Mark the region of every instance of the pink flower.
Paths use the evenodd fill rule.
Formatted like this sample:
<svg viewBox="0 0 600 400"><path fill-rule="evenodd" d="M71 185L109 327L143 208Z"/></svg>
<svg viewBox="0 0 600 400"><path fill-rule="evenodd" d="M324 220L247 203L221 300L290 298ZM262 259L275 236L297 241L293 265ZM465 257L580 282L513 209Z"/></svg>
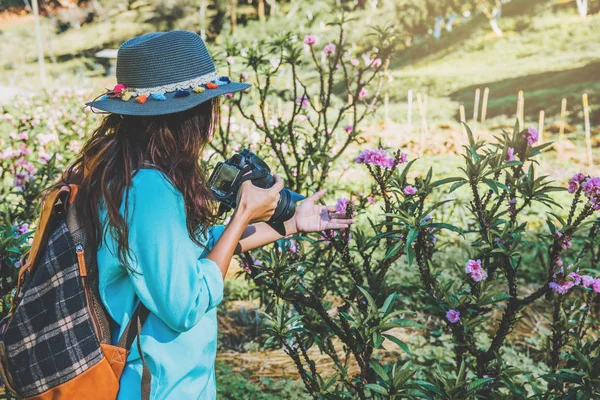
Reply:
<svg viewBox="0 0 600 400"><path fill-rule="evenodd" d="M568 186L568 190L571 194L575 192L579 188L579 184L580 184L585 181L587 177L582 173L581 172L576 174L569 180Z"/></svg>
<svg viewBox="0 0 600 400"><path fill-rule="evenodd" d="M18 139L21 140L25 141L29 139L28 133L25 131L18 133Z"/></svg>
<svg viewBox="0 0 600 400"><path fill-rule="evenodd" d="M596 280L596 279L588 275L583 275L585 276L581 276L581 283L584 287L588 288L592 286Z"/></svg>
<svg viewBox="0 0 600 400"><path fill-rule="evenodd" d="M564 236L561 231L557 231L556 234L559 239L558 242L562 248L564 250L568 249L572 247L572 244L570 240L571 238L568 236Z"/></svg>
<svg viewBox="0 0 600 400"><path fill-rule="evenodd" d="M562 295L566 294L575 284L571 281L563 281L559 283L555 282L551 282L549 283L549 287L553 290Z"/></svg>
<svg viewBox="0 0 600 400"><path fill-rule="evenodd" d="M379 68L382 64L382 60L380 58L377 58L373 59L370 65L374 68Z"/></svg>
<svg viewBox="0 0 600 400"><path fill-rule="evenodd" d="M304 41L304 43L310 46L312 46L316 43L317 39L316 36L311 34L312 35L309 35L305 36Z"/></svg>
<svg viewBox="0 0 600 400"><path fill-rule="evenodd" d="M575 272L571 272L569 275L569 276L573 281L575 285L580 285L581 283L582 278L579 274Z"/></svg>
<svg viewBox="0 0 600 400"><path fill-rule="evenodd" d="M335 44L331 43L330 43L326 45L325 45L323 50L327 55L331 54L335 52L336 48Z"/></svg>
<svg viewBox="0 0 600 400"><path fill-rule="evenodd" d="M466 264L465 268L465 272L470 275L470 276L475 282L479 282L483 280L487 279L488 275L486 271L482 268L482 264L481 260L474 260L470 259Z"/></svg>
<svg viewBox="0 0 600 400"><path fill-rule="evenodd" d="M359 92L358 96L359 98L359 100L361 100L365 98L367 96L368 92L366 89L366 88L363 87Z"/></svg>
<svg viewBox="0 0 600 400"><path fill-rule="evenodd" d="M367 198L368 203L373 204L376 202L374 197L371 196Z"/></svg>
<svg viewBox="0 0 600 400"><path fill-rule="evenodd" d="M482 268L477 270L476 270L471 273L471 277L475 282L479 282L483 280L487 279L488 276L486 271Z"/></svg>
<svg viewBox="0 0 600 400"><path fill-rule="evenodd" d="M392 169L394 166L395 161L394 158L389 156L387 152L381 149L373 150L366 149L362 151L356 159L356 163L361 164L370 164L377 165L383 168Z"/></svg>
<svg viewBox="0 0 600 400"><path fill-rule="evenodd" d="M594 292L599 293L600 291L600 279L595 279L592 285L592 288Z"/></svg>
<svg viewBox="0 0 600 400"><path fill-rule="evenodd" d="M351 203L350 199L344 198L338 198L337 201L336 208L336 212L339 213L346 213L346 210L349 204L351 204Z"/></svg>
<svg viewBox="0 0 600 400"><path fill-rule="evenodd" d="M514 161L518 160L517 159L514 153L515 152L514 148L510 147L509 147L507 151L507 155L506 160L509 162Z"/></svg>
<svg viewBox="0 0 600 400"><path fill-rule="evenodd" d="M456 310L451 309L446 313L446 317L449 322L453 324L454 324L460 321L460 312Z"/></svg>
<svg viewBox="0 0 600 400"><path fill-rule="evenodd" d="M401 155L399 161L400 164L406 163L408 161L408 157L407 153L401 153Z"/></svg>
<svg viewBox="0 0 600 400"><path fill-rule="evenodd" d="M226 61L228 65L232 65L233 64L235 59L234 58L233 56L228 56L227 58L226 56Z"/></svg>
<svg viewBox="0 0 600 400"><path fill-rule="evenodd" d="M417 188L413 187L415 186L408 185L404 188L403 192L407 195L412 195L416 193L417 192Z"/></svg>
<svg viewBox="0 0 600 400"><path fill-rule="evenodd" d="M231 93L226 93L226 98L232 98L233 96L233 94Z"/></svg>
<svg viewBox="0 0 600 400"><path fill-rule="evenodd" d="M298 248L296 242L294 240L290 240L289 242L289 246L288 248L290 252L296 254L298 250Z"/></svg>
<svg viewBox="0 0 600 400"><path fill-rule="evenodd" d="M352 66L356 66L355 67L359 65L359 60L357 59L352 59L350 62Z"/></svg>
<svg viewBox="0 0 600 400"><path fill-rule="evenodd" d="M344 128L344 130L347 132L345 133L349 133L353 132L353 126L351 125L346 125Z"/></svg>
<svg viewBox="0 0 600 400"><path fill-rule="evenodd" d="M248 73L244 72L243 71L240 75L242 83L243 82L244 82L248 80Z"/></svg>
<svg viewBox="0 0 600 400"><path fill-rule="evenodd" d="M537 142L539 138L539 133L536 129L532 128L529 128L526 133L522 136L525 140L526 138L527 143L531 146Z"/></svg>
<svg viewBox="0 0 600 400"><path fill-rule="evenodd" d="M474 271L482 268L482 262L479 258L478 260L469 259L465 267L465 271L468 275Z"/></svg>

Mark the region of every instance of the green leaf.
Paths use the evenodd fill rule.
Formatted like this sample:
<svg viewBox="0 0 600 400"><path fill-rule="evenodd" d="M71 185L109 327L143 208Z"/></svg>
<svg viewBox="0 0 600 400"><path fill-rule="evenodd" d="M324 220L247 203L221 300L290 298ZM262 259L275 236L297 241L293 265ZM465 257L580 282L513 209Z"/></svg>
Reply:
<svg viewBox="0 0 600 400"><path fill-rule="evenodd" d="M467 386L467 391L472 392L474 392L488 383L494 380L493 378L482 378L474 381Z"/></svg>
<svg viewBox="0 0 600 400"><path fill-rule="evenodd" d="M378 393L384 395L388 395L388 392L384 387L377 384L368 384L364 386L366 387L365 388L371 389L370 390Z"/></svg>
<svg viewBox="0 0 600 400"><path fill-rule="evenodd" d="M410 356L412 356L412 355L409 348L407 344L398 338L394 336L387 334L383 334L384 337L397 345L405 352Z"/></svg>

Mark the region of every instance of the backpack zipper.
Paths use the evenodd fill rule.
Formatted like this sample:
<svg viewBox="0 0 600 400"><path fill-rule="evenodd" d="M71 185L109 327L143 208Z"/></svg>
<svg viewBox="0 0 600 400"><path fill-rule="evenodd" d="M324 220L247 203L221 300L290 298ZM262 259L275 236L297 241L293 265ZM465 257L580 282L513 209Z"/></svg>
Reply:
<svg viewBox="0 0 600 400"><path fill-rule="evenodd" d="M101 341L99 325L93 307L93 302L91 290L88 286L87 281L87 267L85 261L84 247L80 244L77 244L75 248L77 256L78 264L82 281L83 288L86 299L86 304L92 323L96 336L99 342Z"/></svg>

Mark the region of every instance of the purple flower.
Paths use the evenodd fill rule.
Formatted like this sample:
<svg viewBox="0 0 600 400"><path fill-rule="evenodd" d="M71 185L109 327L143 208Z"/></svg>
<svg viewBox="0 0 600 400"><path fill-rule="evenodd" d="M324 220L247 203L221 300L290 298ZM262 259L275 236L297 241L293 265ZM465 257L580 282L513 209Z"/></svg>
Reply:
<svg viewBox="0 0 600 400"><path fill-rule="evenodd" d="M335 44L331 43L330 43L326 45L325 45L323 50L327 55L331 54L335 52L336 48Z"/></svg>
<svg viewBox="0 0 600 400"><path fill-rule="evenodd" d="M563 281L559 283L555 282L551 282L549 283L549 287L553 290L562 295L566 294L575 284L571 281Z"/></svg>
<svg viewBox="0 0 600 400"><path fill-rule="evenodd" d="M347 132L345 133L349 133L353 132L353 126L351 125L346 125L344 128L344 130Z"/></svg>
<svg viewBox="0 0 600 400"><path fill-rule="evenodd" d="M585 181L587 177L582 173L580 172L576 174L569 180L568 185L568 190L570 194L574 193L578 189L580 184Z"/></svg>
<svg viewBox="0 0 600 400"><path fill-rule="evenodd" d="M336 212L339 213L346 213L346 210L348 206L351 202L350 199L344 198L338 198L337 201L336 208Z"/></svg>
<svg viewBox="0 0 600 400"><path fill-rule="evenodd" d="M487 279L488 275L486 271L482 268L482 264L481 260L475 260L469 259L465 266L465 272L470 275L471 279L476 282L480 282L481 281Z"/></svg>
<svg viewBox="0 0 600 400"><path fill-rule="evenodd" d="M370 164L377 165L383 168L392 169L394 166L395 161L393 157L390 157L388 153L382 149L373 150L367 149L362 151L356 159L356 163L361 164Z"/></svg>
<svg viewBox="0 0 600 400"><path fill-rule="evenodd" d="M460 312L456 310L451 309L446 313L446 317L449 322L453 324L454 324L460 321Z"/></svg>
<svg viewBox="0 0 600 400"><path fill-rule="evenodd" d="M359 92L358 96L359 98L359 100L361 100L365 98L367 96L368 92L366 89L366 88L363 87Z"/></svg>
<svg viewBox="0 0 600 400"><path fill-rule="evenodd" d="M600 210L600 176L595 178L589 178L584 182L581 185L584 194L589 200L589 204L596 210Z"/></svg>
<svg viewBox="0 0 600 400"><path fill-rule="evenodd" d="M25 234L28 230L29 226L29 224L25 223L23 223L16 229L17 235L18 236Z"/></svg>
<svg viewBox="0 0 600 400"><path fill-rule="evenodd" d="M536 129L532 128L528 128L527 132L522 136L525 140L526 138L527 143L531 146L537 142L539 138L539 133Z"/></svg>
<svg viewBox="0 0 600 400"><path fill-rule="evenodd" d="M350 62L352 66L356 66L355 67L359 65L359 60L357 59L352 59Z"/></svg>
<svg viewBox="0 0 600 400"><path fill-rule="evenodd" d="M376 202L375 198L371 196L367 198L368 203L373 204Z"/></svg>
<svg viewBox="0 0 600 400"><path fill-rule="evenodd" d="M403 192L407 195L412 195L416 193L417 192L417 188L413 186L409 185L407 185L403 190Z"/></svg>
<svg viewBox="0 0 600 400"><path fill-rule="evenodd" d="M571 272L569 275L569 276L573 281L575 285L580 285L582 280L582 276L575 272Z"/></svg>
<svg viewBox="0 0 600 400"><path fill-rule="evenodd" d="M305 108L309 106L309 101L308 97L303 95L303 96L297 98L295 102L296 104L300 104L301 106L301 107Z"/></svg>
<svg viewBox="0 0 600 400"><path fill-rule="evenodd" d="M374 58L370 65L374 68L379 68L382 64L382 60L379 58Z"/></svg>
<svg viewBox="0 0 600 400"><path fill-rule="evenodd" d="M516 161L517 159L514 153L515 152L514 148L510 147L509 147L507 151L507 155L506 160L509 162Z"/></svg>
<svg viewBox="0 0 600 400"><path fill-rule="evenodd" d="M316 43L317 39L315 35L310 34L310 35L305 36L304 41L304 43L310 46L312 46Z"/></svg>
<svg viewBox="0 0 600 400"><path fill-rule="evenodd" d="M469 259L465 267L465 271L468 275L474 271L482 268L482 262L479 258L478 260Z"/></svg>
<svg viewBox="0 0 600 400"><path fill-rule="evenodd" d="M407 153L401 153L401 155L399 161L400 164L406 163L408 161L408 157Z"/></svg>
<svg viewBox="0 0 600 400"><path fill-rule="evenodd" d="M477 270L476 270L471 273L471 277L475 282L479 282L483 280L487 279L488 276L486 271L482 268Z"/></svg>
<svg viewBox="0 0 600 400"><path fill-rule="evenodd" d="M596 280L596 279L588 275L583 275L585 276L581 276L581 283L583 286L587 288L591 287Z"/></svg>
<svg viewBox="0 0 600 400"><path fill-rule="evenodd" d="M594 292L599 293L600 291L600 279L595 279L592 285L592 288Z"/></svg>

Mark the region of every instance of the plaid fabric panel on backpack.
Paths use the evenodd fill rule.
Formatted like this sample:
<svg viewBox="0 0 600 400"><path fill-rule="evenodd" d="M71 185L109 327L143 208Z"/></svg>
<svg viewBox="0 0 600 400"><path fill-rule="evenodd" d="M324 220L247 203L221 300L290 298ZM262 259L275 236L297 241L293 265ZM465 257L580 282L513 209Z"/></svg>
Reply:
<svg viewBox="0 0 600 400"><path fill-rule="evenodd" d="M8 359L9 369L12 373L15 386L22 396L27 397L36 395L67 381L87 370L101 360L103 356L86 305L85 295L79 271L74 244L65 221L62 219L51 235L36 270L25 284L23 297L4 336Z"/></svg>

